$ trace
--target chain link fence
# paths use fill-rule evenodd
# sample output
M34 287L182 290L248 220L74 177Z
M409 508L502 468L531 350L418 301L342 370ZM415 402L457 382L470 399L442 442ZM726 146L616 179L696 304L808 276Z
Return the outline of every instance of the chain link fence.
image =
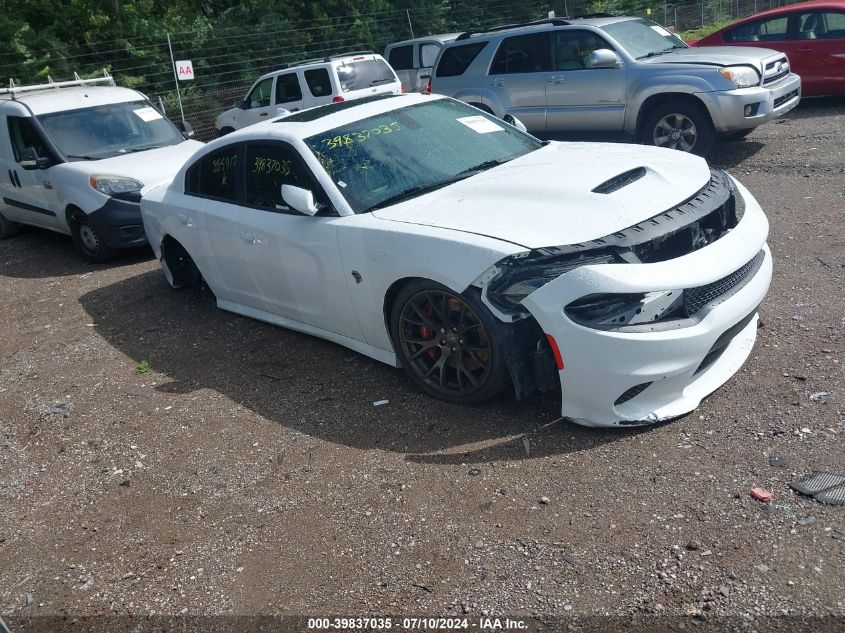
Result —
M790 3L795 0L705 0L701 2L647 2L634 11L612 0L585 1L573 0L533 1L488 6L482 13L471 0L451 0L440 14L418 10L394 10L354 16L335 16L308 22L251 28L217 28L201 32L171 33L173 60L192 60L196 79L179 82L183 116L193 126L197 139L208 140L216 136L214 121L219 113L236 105L259 75L306 58L314 58L349 50L372 50L380 53L389 42L436 33L464 31L543 18L552 10L557 16L579 15L598 11L641 16L681 33L729 22L754 13ZM77 71L84 76L95 76L108 68L118 83L142 91L174 121L181 117L167 37L156 36L90 44L88 50L61 54L57 51L38 51L65 75ZM44 62L16 63L8 61L10 54L0 54L0 75L16 77L25 83L43 82L47 78L40 69Z

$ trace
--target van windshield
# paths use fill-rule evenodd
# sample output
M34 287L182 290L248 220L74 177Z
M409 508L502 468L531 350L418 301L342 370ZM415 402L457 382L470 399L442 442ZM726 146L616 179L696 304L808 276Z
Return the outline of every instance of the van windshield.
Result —
M146 101L139 101L104 105L40 115L39 120L60 151L69 159L93 160L181 143L185 139L177 128Z
M398 80L389 65L382 59L368 59L360 61L354 61L337 66L337 75L343 92L364 89Z

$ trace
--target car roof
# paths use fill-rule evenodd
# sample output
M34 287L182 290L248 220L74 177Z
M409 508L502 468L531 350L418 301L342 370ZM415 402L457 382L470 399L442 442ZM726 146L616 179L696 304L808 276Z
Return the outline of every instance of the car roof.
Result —
M454 33L436 34L394 42L388 45L387 48L392 48L403 45L434 41L445 43L455 40L462 32L456 32Z
M363 58L368 58L376 60L384 60L380 54L370 51L355 52L343 53L338 55L309 59L289 64L277 69L261 75L258 79L259 80L289 71L306 69L309 67L322 67L337 63L343 64L354 61L359 61Z
M757 13L735 21L715 33L720 33L737 25L755 21L761 18L771 17L785 14L815 10L826 9L845 10L845 0L811 0L807 2L800 2L782 6Z
M210 146L224 144L236 140L265 140L277 138L281 140L304 139L324 131L352 123L356 121L412 105L432 102L448 98L441 95L428 95L417 93L409 93L398 95L379 95L319 106L250 126L231 133L209 144Z
M76 87L49 88L16 94L13 100L11 95L0 95L0 102L5 101L20 103L26 105L34 115L38 115L118 103L139 101L145 98L142 94L132 89L110 86L80 86Z
M470 39L477 39L524 32L530 33L539 30L548 30L577 27L585 25L600 27L619 22L643 19L636 16L605 16L601 17L569 18L554 18L536 23L505 25L488 30L475 32L469 31L455 43L463 43Z

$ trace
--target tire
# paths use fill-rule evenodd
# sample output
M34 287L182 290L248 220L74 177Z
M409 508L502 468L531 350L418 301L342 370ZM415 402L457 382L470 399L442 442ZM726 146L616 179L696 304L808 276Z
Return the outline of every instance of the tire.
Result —
M644 144L670 148L705 156L710 152L715 141L715 132L708 116L701 107L686 101L669 101L656 107L649 113L644 122L641 139Z
M219 130L218 134L219 138L227 135L235 131L234 128L230 127L223 127L223 128Z
M8 220L0 213L0 239L6 239L11 237L17 234L19 230L19 225L12 221Z
M426 280L415 280L404 286L398 294L390 310L390 330L396 352L407 374L423 391L435 398L462 405L475 405L495 397L507 386L509 379L501 338L497 333L500 329L493 316L480 300L470 293L458 294L438 283Z
M738 141L742 140L748 136L752 132L757 128L750 128L747 129L729 133L725 133L721 138L726 141Z
M83 260L92 263L104 263L117 257L118 251L107 246L101 234L97 228L83 212L77 210L70 218L71 237L78 253Z

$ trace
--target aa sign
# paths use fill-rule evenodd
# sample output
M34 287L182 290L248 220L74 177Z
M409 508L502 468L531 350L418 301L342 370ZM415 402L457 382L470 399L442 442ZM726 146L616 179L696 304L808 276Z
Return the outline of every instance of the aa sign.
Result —
M194 74L191 60L182 60L175 62L177 78L180 80L190 80L194 79Z

